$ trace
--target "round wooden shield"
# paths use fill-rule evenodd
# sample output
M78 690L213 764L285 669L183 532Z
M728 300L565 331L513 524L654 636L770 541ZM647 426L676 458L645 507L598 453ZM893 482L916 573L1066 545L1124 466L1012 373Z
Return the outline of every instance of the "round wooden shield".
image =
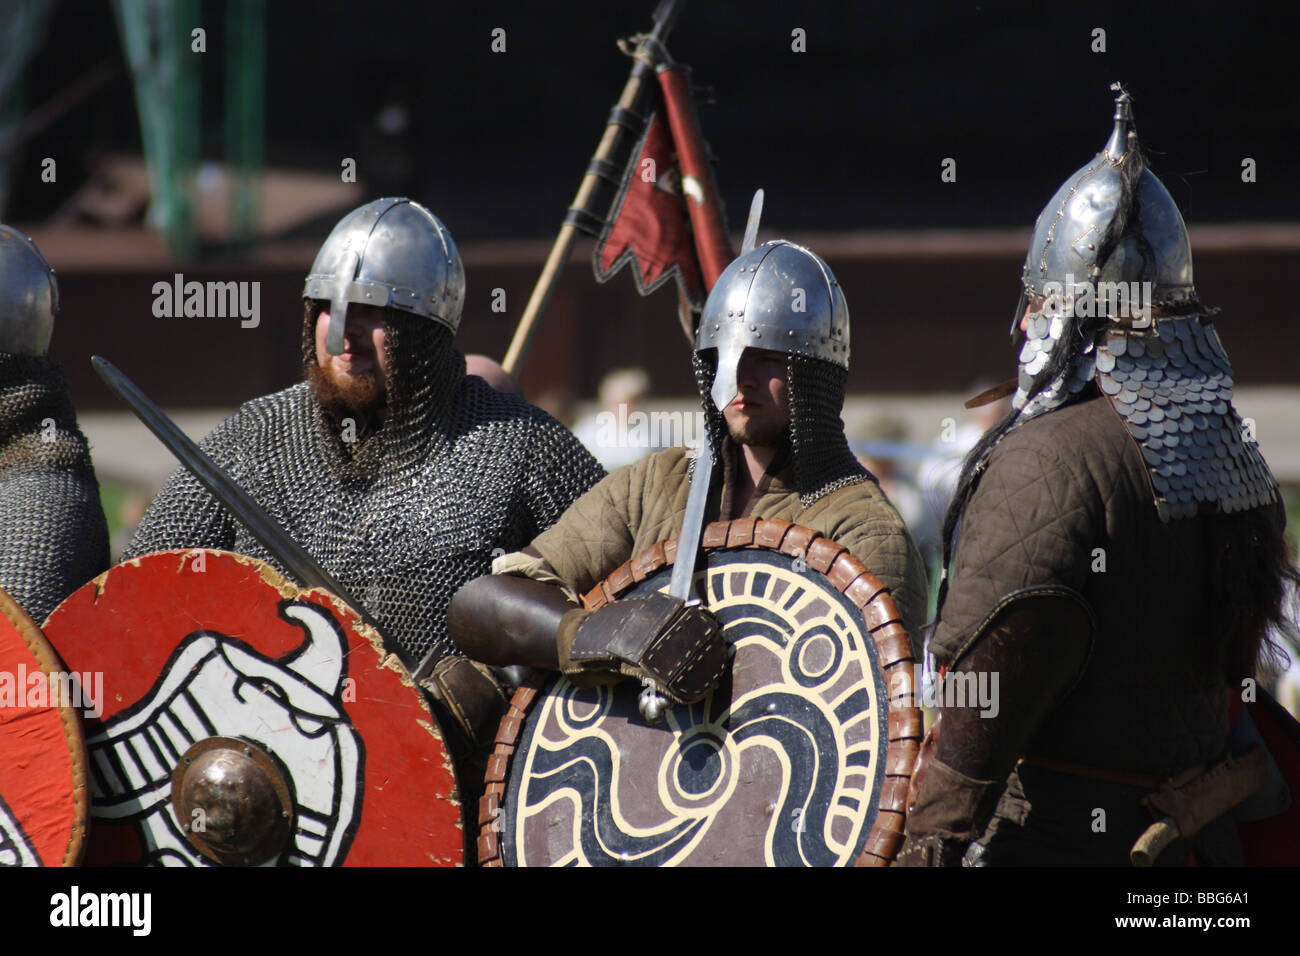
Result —
M77 865L83 851L88 819L88 796L86 784L86 751L78 714L83 694L76 675L69 672L31 618L6 592L0 590L0 867L25 866Z
M699 704L671 708L662 724L648 724L638 712L639 683L631 681L585 690L556 675L521 686L500 729L480 809L479 855L482 865L663 865L774 866L887 865L901 841L908 784L922 733L922 717L914 702L912 652L893 600L878 580L843 548L812 530L783 521L740 520L710 524L702 537L708 565L702 593L736 652L722 685ZM668 589L676 540L656 545L619 568L583 599L591 610L617 599Z
M347 607L323 590L299 590L262 562L222 551L160 552L114 568L67 597L46 622L46 635L70 668L95 684L97 712L84 718L93 826L85 858L89 864L456 865L463 862L464 837L451 762L422 694L395 657L384 652L380 638Z

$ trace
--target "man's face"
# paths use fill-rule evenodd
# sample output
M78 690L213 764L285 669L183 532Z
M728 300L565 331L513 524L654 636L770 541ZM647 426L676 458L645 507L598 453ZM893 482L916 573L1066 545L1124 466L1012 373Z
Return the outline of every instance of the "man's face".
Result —
M1034 294L1030 294L1027 298L1026 304L1019 323L1019 329L1022 334L1028 334L1028 326L1030 319L1042 314L1045 301L1044 297Z
M387 363L385 309L376 306L350 303L347 311L343 353L337 356L330 355L325 347L331 316L327 305L316 320L315 335L316 356L319 372L313 376L313 384L318 387L318 397L323 403L341 405L354 412L363 414L384 404L389 371Z
M1028 334L1028 322L1032 317L1042 314L1046 300L1044 296L1034 293L1029 293L1026 298L1026 304L1019 322L1019 329L1022 334Z
M737 366L737 396L722 410L732 439L740 444L764 447L776 446L782 442L790 424L787 358L786 353L746 347Z

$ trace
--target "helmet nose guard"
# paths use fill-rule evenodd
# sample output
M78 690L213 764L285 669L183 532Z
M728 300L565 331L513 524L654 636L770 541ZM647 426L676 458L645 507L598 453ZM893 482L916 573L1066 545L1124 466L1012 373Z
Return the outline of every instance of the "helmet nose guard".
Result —
M0 224L0 352L41 356L49 350L54 318L59 309L59 292L54 270L31 239L12 227Z
M751 347L822 359L847 369L849 361L849 316L846 301L835 277L823 259L807 249L784 240L774 240L739 256L722 273L708 297L699 324L696 352L717 348L716 372L709 396L718 410L725 408L737 393L737 368L743 349Z
M455 333L459 324L465 293L464 269L456 247L446 227L425 207L407 198L385 198L368 203L345 216L335 227L319 251L304 285L304 297L330 301L330 322L325 346L330 355L342 354L349 302L398 309L431 319Z

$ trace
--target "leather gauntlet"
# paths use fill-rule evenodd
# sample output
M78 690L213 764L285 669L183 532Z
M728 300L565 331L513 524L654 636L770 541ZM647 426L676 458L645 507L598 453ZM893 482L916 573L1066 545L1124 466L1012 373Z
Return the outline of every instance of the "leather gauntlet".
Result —
M499 682L487 666L458 655L449 655L438 662L430 676L420 683L423 688L431 694L438 706L440 717L450 717L453 722L449 728L443 720L445 730L459 732L464 738L463 747L452 741L447 743L459 752L475 753L491 747L500 720L508 707L509 699Z
M707 694L721 680L730 652L717 619L702 607L684 605L680 600L658 593L615 602L593 612L573 611L565 615L558 633L558 653L561 670L580 684L605 680L611 675L633 676L651 684L658 692L678 704L693 703Z
M981 834L984 822L991 816L1003 788L1003 781L975 779L961 773L936 757L937 724L926 736L909 788L907 814L907 835L893 865L935 867L960 866L969 844Z

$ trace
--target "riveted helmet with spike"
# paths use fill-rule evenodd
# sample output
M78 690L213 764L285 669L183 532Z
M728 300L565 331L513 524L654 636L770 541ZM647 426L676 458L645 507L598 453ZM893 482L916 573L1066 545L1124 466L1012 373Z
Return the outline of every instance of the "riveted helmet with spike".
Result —
M1146 461L1158 511L1163 521L1214 510L1234 513L1278 500L1277 484L1232 403L1232 368L1212 320L1214 311L1202 307L1193 285L1190 244L1184 222L1168 191L1146 167L1138 145L1130 96L1116 85L1114 129L1101 154L1064 182L1038 218L1023 274L1024 289L1012 333L1025 321L1018 387L1013 403L1019 414L1011 426L1066 404L1094 381L1122 418Z
M849 450L841 418L850 356L849 313L842 290L826 262L806 248L784 240L774 240L741 255L724 270L711 291L701 316L694 360L697 382L715 450L720 448L725 425L721 412L737 393L737 366L746 347L786 353L791 407L790 434L797 490L805 507L836 488L870 477Z
M1167 190L1147 168L1137 141L1131 97L1116 84L1114 124L1110 137L1095 158L1066 179L1038 217L1022 275L1023 291L1011 328L1016 342L1027 301L1033 304L1020 354L1019 388L1012 402L1023 419L1060 406L1082 390L1092 376L1093 340L1107 324L1140 328L1149 326L1152 307L1175 313L1200 310L1193 283L1190 245L1183 219Z
M1047 296L1052 283L1111 282L1151 282L1153 305L1176 306L1195 300L1190 244L1183 218L1165 186L1147 169L1137 143L1131 97L1121 90L1115 100L1114 129L1100 154L1065 181L1038 217L1023 273L1026 292Z

